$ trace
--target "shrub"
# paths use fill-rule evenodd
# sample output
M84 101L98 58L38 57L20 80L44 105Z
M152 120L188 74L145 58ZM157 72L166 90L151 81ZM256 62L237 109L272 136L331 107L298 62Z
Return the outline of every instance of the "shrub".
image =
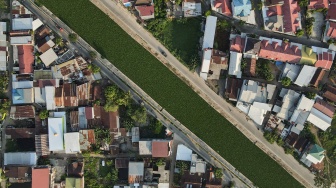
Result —
M48 118L49 114L48 110L42 110L39 114L40 119L43 120L47 118Z
M211 10L209 10L205 12L205 15L206 17L211 15L212 11L211 13Z
M77 42L78 38L78 35L74 33L70 33L68 37L69 37L70 42Z
M304 31L300 29L296 31L295 35L300 37L301 36L305 35L304 34Z
M316 93L312 92L305 92L305 96L310 99L314 99L316 95Z
M284 77L281 81L282 85L286 87L290 85L292 81L291 80L289 77Z

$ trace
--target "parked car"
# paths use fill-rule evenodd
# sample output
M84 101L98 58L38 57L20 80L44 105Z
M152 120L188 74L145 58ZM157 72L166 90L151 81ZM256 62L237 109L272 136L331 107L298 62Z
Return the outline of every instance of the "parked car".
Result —
M162 51L161 50L161 54L166 57L167 57L167 56L166 52Z

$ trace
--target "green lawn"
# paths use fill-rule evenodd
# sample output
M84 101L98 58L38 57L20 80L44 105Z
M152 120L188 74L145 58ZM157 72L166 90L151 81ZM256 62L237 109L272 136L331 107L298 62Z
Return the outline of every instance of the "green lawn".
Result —
M224 118L218 113L185 84L164 66L154 57L135 41L116 24L97 8L87 0L39 0L44 4L56 15L64 21L89 43L138 85L169 112L228 161L251 180L259 187L270 187L274 188L278 187L295 188L302 186L272 159L259 149Z
M196 57L198 65L200 62L198 54L199 40L202 35L201 28L201 18L189 18L187 19L172 20L164 19L153 19L147 22L147 28L157 39L161 41L170 52L186 65L189 66L193 65L193 61Z

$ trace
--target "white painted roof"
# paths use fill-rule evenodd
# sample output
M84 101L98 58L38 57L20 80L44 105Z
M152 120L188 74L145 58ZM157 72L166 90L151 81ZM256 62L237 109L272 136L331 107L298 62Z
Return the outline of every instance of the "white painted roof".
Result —
M63 118L50 118L49 116L48 121L48 126L49 144L49 150L52 151L60 151L64 150L64 146L63 135L64 135L63 130L65 127L63 127Z
M251 105L249 110L248 115L253 121L259 125L262 125L264 118L265 114L266 116L267 111L271 111L272 107L270 104L255 102Z
M32 43L32 37L30 36L18 36L14 37L10 37L10 41L11 45L23 45L27 44L31 45Z
M152 141L139 141L139 154L142 155L152 155Z
M239 53L231 51L230 54L230 58L229 71L229 75L233 75L237 77L237 78L241 78L242 73L241 71L241 67L242 53Z
M130 161L129 164L129 175L133 175L144 176L144 162L134 162Z
M7 22L0 22L0 32L6 32L7 30Z
M32 27L33 31L34 31L39 28L39 27L43 25L42 21L39 19L37 19L32 22Z
M301 66L299 65L287 63L286 62L283 70L283 73L281 78L287 77L291 79L291 81L293 81L294 82L298 76L300 72Z
M277 117L288 120L292 115L294 113L294 109L293 108L295 103L296 103L300 96L300 94L292 90L282 90L281 92L285 92L283 94L287 91L287 92L283 97L281 109L277 114Z
M12 85L13 89L22 88L32 88L33 86L33 81L16 81L12 82Z
M273 96L274 92L276 88L276 85L269 84L268 83L266 87L267 91L267 99L271 100Z
M192 150L185 146L186 145L180 144L179 144L177 148L176 160L189 161L193 160L192 159Z
M315 67L304 65L299 75L295 81L294 83L299 86L303 87L304 86L308 86L317 69L316 67Z
M46 51L46 52L41 55L40 54L40 58L42 61L47 67L52 63L58 58L57 54L54 52L52 48L50 48L50 49Z
M55 110L56 108L55 99L54 101L55 95L55 87L53 86L46 86L45 89L45 98L46 106L47 110Z
M140 138L139 131L139 127L132 127L131 134L132 132L132 142L139 142Z
M310 115L308 117L307 121L311 122L313 124L317 127L324 131L331 126L331 124L332 118L324 114L318 110L314 108L312 108Z
M202 48L204 49L207 48L213 48L215 34L217 21L217 17L212 16L208 16L206 20L206 23L204 35Z
M80 128L87 128L87 121L85 113L85 107L79 107L78 110L78 119L79 119L78 121Z
M209 71L211 59L212 54L212 50L210 49L204 49L203 55L203 59L202 64L200 75L204 80L207 80L207 76ZM206 77L204 77L202 76L206 75Z
M10 152L8 153L4 153L4 165L11 165L9 164L18 165L24 165L35 166L37 163L37 157L36 152Z
M14 18L16 19L12 19L12 30L29 30L33 29L33 18Z
M68 154L72 153L76 153L80 152L79 134L79 133L80 132L73 132L69 133L64 133L65 152L66 153Z

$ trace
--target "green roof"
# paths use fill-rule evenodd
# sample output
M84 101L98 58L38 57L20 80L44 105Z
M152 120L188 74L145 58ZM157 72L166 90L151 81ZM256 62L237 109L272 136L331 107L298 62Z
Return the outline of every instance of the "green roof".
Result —
M83 179L81 178L73 178L67 177L65 183L66 184L65 188L84 188L84 186L82 186L82 183Z
M302 47L301 56L302 56L300 62L301 63L303 64L314 65L317 60L317 54L314 52L313 52L312 48L308 47L307 47L303 45Z
M310 149L309 154L315 158L320 161L321 160L322 160L324 156L324 152L325 150L318 145L316 144Z

